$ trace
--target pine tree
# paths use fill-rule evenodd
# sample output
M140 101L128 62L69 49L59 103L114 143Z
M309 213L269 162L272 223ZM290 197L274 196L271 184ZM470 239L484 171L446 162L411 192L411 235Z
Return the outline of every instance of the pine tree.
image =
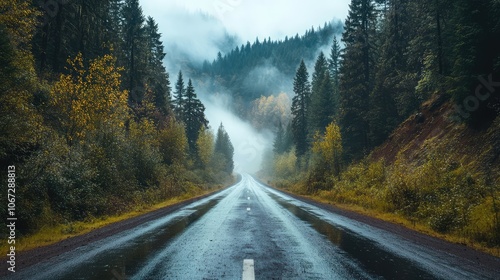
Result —
M228 134L225 130L223 124L221 123L218 129L216 137L214 152L215 154L220 156L224 164L224 171L228 173L232 173L234 168L234 162L233 158L234 152L234 148L231 142Z
M339 109L339 104L340 100L339 91L340 66L341 56L341 48L338 41L336 36L334 36L333 42L329 59L328 60L328 69L330 74L332 86L333 94L332 98L334 115L334 119L338 119Z
M400 119L399 112L404 116L411 105L408 103L416 103L412 98L414 96L416 81L412 82L409 75L404 54L407 45L406 34L411 32L411 30L407 30L406 23L411 17L407 15L401 0L394 0L384 4L385 12L381 20L381 29L378 38L379 50L376 63L375 83L370 98L369 127L370 125L369 141L374 146L381 144L397 125L405 116ZM400 99L400 110L398 111L396 99Z
M350 5L349 13L345 25L345 29L342 40L345 45L345 50L343 56L340 70L342 74L340 78L340 100L341 112L339 121L343 137L345 150L345 154L349 159L358 158L366 152L369 145L368 137L369 127L367 112L369 112L369 98L374 78L373 73L374 52L373 47L376 23L373 2L370 0L353 0Z
M328 60L328 70L329 70L334 88L338 88L339 83L340 71L339 73L340 67L341 53L341 49L338 41L336 36L334 36L333 42L329 59Z
M315 70L312 77L312 90L309 114L309 137L312 138L317 131L322 133L326 127L332 120L335 113L334 109L335 105L333 101L333 96L334 92L333 87L328 69L328 63L322 51L315 64Z
M196 155L196 144L200 129L208 127L208 122L205 117L204 110L205 112L205 107L197 97L191 79L189 79L188 84L186 91L185 101L183 111L183 120L186 127L186 134L190 150L193 155Z
M149 54L148 59L148 78L147 82L149 87L153 90L154 101L156 106L164 115L168 115L171 109L170 100L171 90L169 76L163 64L163 60L165 56L164 47L162 41L160 40L161 36L159 32L157 24L152 17L148 17L146 24L146 34Z
M457 114L462 120L466 120L475 127L479 127L489 124L499 113L493 108L500 108L499 89L478 80L478 76L487 81L491 80L493 84L500 79L500 6L499 1L471 1L461 0L454 1L449 20L453 26L452 35L450 39L453 45L449 60L453 62L447 86L456 103ZM470 105L463 101L469 99ZM467 97L474 93L476 97Z
M311 86L312 84L312 95L320 91L324 77L324 76L327 70L328 72L328 63L326 58L323 52L320 52L320 53L316 61L314 68L314 73L313 71Z
M174 110L176 115L178 119L183 120L184 105L185 101L184 102L185 96L185 89L182 72L180 70L179 72L177 81L175 85L174 104Z
M145 19L138 0L125 0L125 3L122 9L121 16L123 20L122 24L124 40L124 47L126 62L126 67L127 73L125 78L126 80L126 87L129 91L129 101L133 103L138 103L142 100L144 93L144 86L143 82L145 66L144 67L145 49L144 45L146 36L144 25Z
M293 141L296 148L297 157L303 156L307 151L309 147L308 140L308 122L311 91L309 81L309 76L304 61L302 60L294 78L293 88L295 95L292 100L292 104L291 111L293 118L291 123L293 135Z

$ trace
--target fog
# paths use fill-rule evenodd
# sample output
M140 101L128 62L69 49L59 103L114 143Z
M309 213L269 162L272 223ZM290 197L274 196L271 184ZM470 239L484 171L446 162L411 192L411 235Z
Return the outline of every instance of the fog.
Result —
M205 114L210 123L212 129L215 134L219 126L222 123L230 138L235 150L234 159L235 166L234 171L239 173L243 172L248 173L254 173L260 170L260 168L264 154L271 146L273 141L273 137L272 133L268 131L260 132L256 131L248 122L244 121L231 112L231 97L226 94L219 94L200 95L200 97L206 108Z
M285 36L292 36L302 34L313 26L317 26L334 18L345 19L350 0L321 0L312 5L308 2L296 0L253 1L237 0L141 0L144 15L153 17L158 24L167 55L164 63L174 86L178 73L181 69L186 80L191 78L187 65L200 66L206 59L210 62L215 59L219 51L223 54L248 41L252 42L257 38L270 38L274 40L283 40ZM271 150L274 136L272 131L258 132L248 123L231 112L231 95L223 89L217 89L217 93L207 91L206 87L210 82L193 80L196 91L206 108L205 113L214 133L222 122L232 141L235 151L235 171L253 173L259 171L263 155ZM287 93L291 99L293 77L287 76L268 63L264 63L252 70L246 78L245 84L263 95L277 94L281 92ZM306 61L310 72L315 61ZM324 46L325 55L329 55L329 46Z

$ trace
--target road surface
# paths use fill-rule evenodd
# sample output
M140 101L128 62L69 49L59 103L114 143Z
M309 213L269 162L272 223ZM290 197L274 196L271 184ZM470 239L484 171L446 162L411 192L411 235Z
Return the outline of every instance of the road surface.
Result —
M347 218L295 199L282 193L264 186L244 173L239 183L215 195L193 203L161 218L145 223L138 227L81 247L9 275L10 279L173 279L264 279L499 279L498 271L491 270L450 254L427 248L397 235Z

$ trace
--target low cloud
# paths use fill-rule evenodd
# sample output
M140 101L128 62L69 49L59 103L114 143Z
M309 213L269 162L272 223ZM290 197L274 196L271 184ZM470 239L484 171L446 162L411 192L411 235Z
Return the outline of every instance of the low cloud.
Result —
M235 172L255 173L260 170L263 157L265 152L272 146L273 136L269 131L257 132L249 123L241 119L231 112L230 106L232 98L226 94L219 94L203 95L201 98L206 107L205 113L215 133L221 123L222 123L230 138L235 150L234 158L235 168Z

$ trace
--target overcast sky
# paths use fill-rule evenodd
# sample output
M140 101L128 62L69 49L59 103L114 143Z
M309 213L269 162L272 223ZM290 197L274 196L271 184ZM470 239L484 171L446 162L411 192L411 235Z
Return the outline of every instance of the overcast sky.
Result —
M338 19L344 22L347 13L350 0L316 0L312 1L296 0L140 0L145 16L151 16L157 21L165 43L175 41L182 46L186 45L195 49L195 53L202 53L206 51L211 57L215 57L217 51L208 46L206 40L216 41L223 31L237 35L243 44L247 41L253 42L257 36L261 41L265 38L271 37L273 40L282 39L286 36L293 36L298 33L300 35L313 26L315 27L321 26L326 22ZM208 23L194 16L201 13L213 16L218 24Z

